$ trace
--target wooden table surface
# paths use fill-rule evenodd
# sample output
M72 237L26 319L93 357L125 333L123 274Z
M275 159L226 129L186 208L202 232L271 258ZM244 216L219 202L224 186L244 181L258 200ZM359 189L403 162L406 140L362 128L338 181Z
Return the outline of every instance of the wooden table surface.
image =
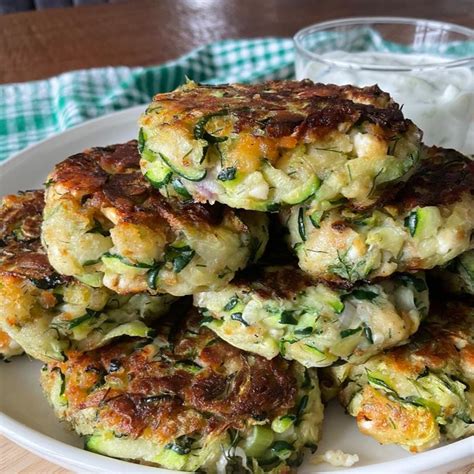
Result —
M324 20L347 16L382 15L422 17L450 21L474 27L474 13L473 0L313 0L136 0L124 3L85 7L47 10L0 16L0 83L33 80L57 74L68 70L109 65L147 65L159 63L176 57L195 47L217 39L271 35L280 36L290 36L303 26Z
M309 24L338 17L371 15L406 16L446 20L474 28L473 0L393 0L389 2L378 0L265 0L136 0L115 4L63 9L55 9L0 16L0 83L28 81L46 77L70 70L111 65L151 65L171 59L193 48L218 39L263 36L291 36L300 28ZM32 473L64 474L70 472L44 461L0 436L0 473Z

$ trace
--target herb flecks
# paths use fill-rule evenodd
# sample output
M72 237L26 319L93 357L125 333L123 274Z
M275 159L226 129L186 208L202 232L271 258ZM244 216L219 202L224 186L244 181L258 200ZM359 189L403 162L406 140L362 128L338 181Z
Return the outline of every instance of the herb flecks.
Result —
M249 326L249 324L243 317L242 313L241 312L238 312L231 314L230 318L233 320L240 322L242 324L247 327Z
M415 235L417 226L418 224L418 215L417 211L412 211L404 220L404 224L409 230L409 232L412 237Z
M165 261L172 263L173 270L175 273L179 273L188 265L195 255L195 251L191 247L186 245L181 247L168 246L165 252Z
M306 241L306 231L304 217L305 219L305 211L303 207L301 207L298 212L298 231L301 238L303 242Z
M230 181L235 179L237 170L236 167L231 166L233 167L228 167L224 168L218 173L217 178L218 180L223 181Z

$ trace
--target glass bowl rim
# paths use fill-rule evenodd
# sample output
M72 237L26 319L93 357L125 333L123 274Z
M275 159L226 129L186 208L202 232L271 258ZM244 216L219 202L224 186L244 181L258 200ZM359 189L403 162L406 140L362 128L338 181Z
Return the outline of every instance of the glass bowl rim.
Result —
M349 17L326 21L314 24L306 27L300 30L293 36L293 40L296 51L305 57L328 65L342 68L375 71L419 71L443 68L452 68L460 66L470 65L474 66L474 56L468 56L453 60L440 63L429 63L412 67L408 66L394 66L354 63L324 58L320 55L309 50L303 46L302 41L307 35L326 30L326 29L343 25L365 25L373 23L386 24L402 24L414 26L419 24L455 32L466 36L466 40L474 41L474 29L452 23L421 18L403 17L374 16L372 17Z

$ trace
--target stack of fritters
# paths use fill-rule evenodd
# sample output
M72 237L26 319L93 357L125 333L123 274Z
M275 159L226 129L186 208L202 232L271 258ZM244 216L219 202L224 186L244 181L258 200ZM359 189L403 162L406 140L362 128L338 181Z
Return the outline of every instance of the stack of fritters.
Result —
M120 294L147 292L153 294L166 292L178 296L187 295L203 289L221 287L233 277L234 273L260 257L268 239L267 218L264 214L247 211L234 210L223 206L211 206L164 198L149 185L140 172L137 143L132 141L122 145L92 149L69 158L58 165L48 178L42 237L50 262L58 272L74 277L95 287L104 286Z
M243 272L223 289L194 293L194 304L200 308L204 324L232 345L271 358L279 355L309 367L364 367L356 364L370 363L381 353L390 354L390 347L406 344L412 335L416 346L427 329L414 335L423 319L429 315L428 289L423 271L434 269L428 277L449 292L472 293L472 234L474 226L474 162L456 151L421 145L421 132L402 115L399 106L377 88L340 87L303 81L209 87L191 83L171 93L157 95L140 121L141 166L146 178L165 195L180 195L175 182L198 202L221 202L237 208L276 211L288 234L287 239L301 270L275 258L268 265ZM468 400L463 419L472 419L468 375L460 369L460 396ZM390 439L377 438L384 442L396 442L412 449L425 449L429 444ZM441 425L452 416L443 404L434 418ZM459 322L444 309L447 328ZM394 404L409 403L388 393ZM463 430L447 433L452 438L464 435ZM472 339L465 342L471 348Z
M44 204L44 191L29 191L16 196L7 196L3 198L0 210L1 229L0 266L0 328L31 356L45 362L65 359L65 351L71 349L90 350L108 343L112 339L125 335L144 337L151 331L148 325L156 318L166 313L175 298L165 294L153 296L145 294L129 295L118 295L103 287L94 288L70 277L59 275L50 265L40 241L40 229ZM15 350L15 346L10 343L10 350Z
M6 358L23 351L47 363L40 374L43 388L58 417L86 438L86 448L99 453L178 470L214 472L290 472L300 464L306 451L316 450L323 416L317 367L321 372L325 398L337 395L363 431L383 443L396 443L415 452L436 445L443 434L452 440L471 433L474 425L474 342L471 295L473 291L474 163L455 151L422 146L420 131L379 87L360 88L285 81L251 85L201 86L191 82L173 92L157 95L140 120L139 141L87 150L58 164L48 177L46 192L34 191L4 198L0 212L0 353ZM433 283L438 291L458 294L430 309L429 288Z

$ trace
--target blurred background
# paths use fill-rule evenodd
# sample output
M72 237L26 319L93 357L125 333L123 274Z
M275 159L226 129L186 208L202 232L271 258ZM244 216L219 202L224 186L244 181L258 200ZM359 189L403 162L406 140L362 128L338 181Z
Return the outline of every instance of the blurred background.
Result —
M301 28L310 24L330 19L353 16L404 16L437 19L474 27L474 0L393 0L388 2L377 0L264 0L133 0L129 1L103 0L0 0L0 83L27 81L43 78L74 69L115 65L135 66L157 64L177 57L196 47L219 39L268 36L291 37Z

